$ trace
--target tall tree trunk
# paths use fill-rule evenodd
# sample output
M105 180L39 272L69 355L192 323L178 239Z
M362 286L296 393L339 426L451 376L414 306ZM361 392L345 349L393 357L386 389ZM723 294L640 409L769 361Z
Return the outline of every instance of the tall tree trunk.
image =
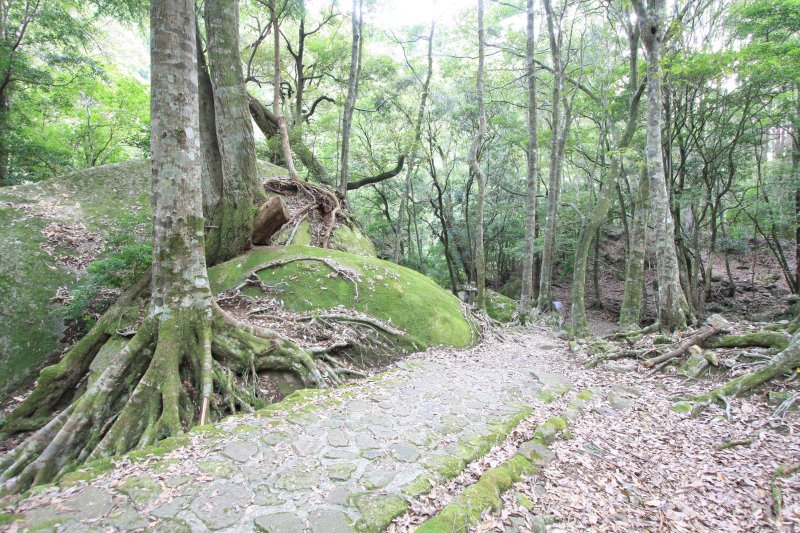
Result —
M599 232L599 228L606 219L621 171L622 161L622 153L630 144L634 135L639 116L639 106L643 90L641 86L631 93L628 115L624 131L616 140L616 149L612 159L607 179L603 182L594 207L579 235L576 247L571 294L571 315L573 327L573 331L576 336L583 336L589 333L585 307L585 282L589 251L593 236ZM635 54L631 61L631 70L632 88L637 86L635 62ZM633 45L630 50L635 51Z
M205 211L207 228L206 241L206 256L211 264L231 259L252 246L253 218L257 203L265 199L263 188L258 179L252 122L239 53L239 0L205 0L205 23L208 46L209 71L213 93L214 122L222 177L222 184L217 205L206 205ZM205 96L205 91L201 91L201 96Z
M395 235L395 243L393 253L393 262L400 263L402 256L403 228L405 224L404 217L406 216L407 206L412 180L416 167L417 153L421 138L423 121L429 92L430 82L432 76L433 64L432 50L435 26L435 21L432 20L428 37L427 64L427 70L425 79L423 83L422 92L415 125L415 135L409 150L408 163L405 179L401 195L397 219Z
M661 18L663 13L665 0L655 0L653 8L648 10L642 0L634 0L633 4L638 18L647 55L647 87L648 101L646 158L648 171L649 188L655 224L658 289L658 319L662 329L671 330L685 326L690 317L689 305L681 285L674 235L674 223L672 217L662 154L661 123L662 98L661 83L662 79L661 58L661 47L664 29Z
M484 9L483 0L478 0L478 67L476 87L477 92L478 114L479 125L468 155L469 166L477 182L478 194L476 203L474 260L476 275L476 307L481 310L485 309L485 292L486 276L484 242L484 208L486 192L486 177L479 164L478 154L486 134L486 123L484 97L484 64L485 60Z
M641 319L645 284L644 279L644 264L646 252L648 219L649 215L649 181L646 169L643 168L640 173L639 183L634 206L634 211L626 263L625 280L618 327L622 330L629 330L639 328Z
M792 173L795 183L800 184L800 85L795 88L796 107L794 131L792 138ZM799 184L795 190L795 268L794 285L793 289L795 294L800 294L800 186Z
M278 0L269 0L269 6L271 21L272 31L274 38L273 46L274 50L273 67L274 67L273 78L273 113L277 120L284 159L291 178L298 181L299 177L295 168L290 144L287 124L286 119L281 110L282 99L281 88L281 66L280 51L281 47L280 38L280 30L278 18L278 9L277 4Z
M547 22L549 42L553 66L553 83L551 119L552 141L549 170L550 174L547 195L548 202L544 243L541 266L538 302L539 309L545 311L552 307L551 287L554 258L557 216L560 196L560 175L561 163L559 155L559 146L563 143L564 130L561 117L561 96L563 84L563 71L561 63L561 48L559 40L556 35L556 22L551 0L544 0Z
M8 142L8 137L10 113L10 103L8 95L8 86L0 95L0 187L10 184L10 156Z
M346 196L349 177L349 157L351 125L357 97L361 66L361 53L363 5L363 0L353 0L351 56L347 98L342 121L342 132L341 137L342 141L340 174L339 181L339 189L342 196Z
M527 319L534 302L534 284L538 282L534 277L534 252L536 229L536 213L538 189L538 141L536 83L534 56L535 56L535 29L534 19L535 15L533 0L527 0L526 7L527 14L526 49L526 74L528 82L528 138L527 161L527 188L525 230L525 244L523 262L522 287L518 314L520 320L523 324Z

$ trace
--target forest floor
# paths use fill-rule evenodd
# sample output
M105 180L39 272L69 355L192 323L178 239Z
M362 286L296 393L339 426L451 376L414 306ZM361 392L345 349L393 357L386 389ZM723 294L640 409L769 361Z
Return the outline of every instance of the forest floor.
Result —
M564 343L541 329L502 329L470 350L433 350L413 356L369 380L325 391L302 391L257 414L232 417L190 433L190 442L171 449L158 448L143 458L116 460L109 468L96 465L70 475L62 484L38 489L21 500L7 500L0 505L0 529L11 531L255 531L282 532L410 531L433 516L419 531L442 531L429 526L461 504L468 506L493 504L497 509L471 516L470 531L800 531L800 474L775 477L782 463L795 464L800 454L800 415L795 411L776 419L763 394L733 401L728 412L713 406L697 419L672 408L677 397L709 390L709 381L686 383L668 374L645 375L632 363L613 362L590 370L582 368L583 354L571 352ZM475 490L502 477L491 473L514 462L521 454L540 468L509 476L486 495ZM559 414L566 426L551 422Z

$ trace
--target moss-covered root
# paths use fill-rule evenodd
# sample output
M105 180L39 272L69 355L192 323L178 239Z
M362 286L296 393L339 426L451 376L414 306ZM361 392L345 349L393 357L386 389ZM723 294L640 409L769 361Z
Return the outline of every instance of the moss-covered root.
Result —
M800 333L796 333L787 347L776 355L767 363L756 370L733 379L722 386L694 399L695 406L692 414L697 415L713 402L724 402L724 398L740 396L756 388L774 378L793 371L800 366Z
M739 335L729 335L723 336L710 343L709 347L716 348L733 348L756 347L773 348L777 350L783 350L789 345L789 337L779 332L771 331L760 331Z
M566 417L554 417L542 425L536 432L533 439L520 446L519 452L497 467L486 470L477 482L467 488L437 514L423 523L416 529L416 533L449 533L457 531L466 531L472 526L479 522L482 515L487 509L499 510L502 505L501 495L525 475L534 473L542 465L542 451L567 429Z
M165 315L159 320L154 353L146 370L116 419L102 439L92 450L88 458L93 459L126 452L136 447L143 447L165 438L179 434L195 424L203 399L204 384L211 379L211 366L205 362L211 357L211 325L209 309L185 309Z
M139 307L138 300L145 296L149 283L149 276L144 278L120 297L116 303L105 313L87 335L82 339L56 364L42 369L37 380L37 385L28 397L15 408L7 417L0 433L0 441L18 432L36 430L44 426L51 418L54 412L66 406L72 401L79 384L85 377L94 358L107 341L120 329L136 319Z
M252 370L256 372L266 370L287 370L296 372L306 385L314 385L319 388L325 388L325 382L315 363L311 353L301 348L293 342L268 329L241 322L214 304L212 325L213 329L212 350L218 360L235 371L245 373Z
M148 319L144 321L132 339L110 362L99 378L87 389L85 393L45 427L35 433L9 454L1 466L0 477L0 494L23 491L32 485L49 482L76 461L84 459L92 450L118 411L118 407L144 372L150 359L152 343L155 336L154 322Z

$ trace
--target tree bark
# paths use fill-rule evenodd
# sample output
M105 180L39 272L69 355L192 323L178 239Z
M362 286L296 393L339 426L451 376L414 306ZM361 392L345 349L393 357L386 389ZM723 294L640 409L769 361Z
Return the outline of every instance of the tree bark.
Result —
M677 254L674 239L674 224L671 212L662 152L661 124L662 97L661 82L663 75L660 62L664 29L662 19L665 0L655 0L654 8L650 9L646 8L643 0L634 0L633 5L639 21L641 35L647 54L647 88L648 100L646 157L650 192L655 225L658 286L658 318L661 329L671 330L684 327L691 317L687 300L681 285Z
M422 92L415 125L415 134L412 144L409 149L408 164L399 206L395 235L395 244L393 252L393 262L400 263L402 256L402 245L403 239L402 234L405 223L404 219L407 209L407 204L413 176L416 166L417 153L421 138L423 121L426 107L433 67L433 59L432 55L435 21L432 20L428 37L427 66L426 76L423 83Z
M579 337L589 334L588 323L585 306L585 290L588 256L593 236L598 233L600 226L606 220L622 165L622 153L630 144L634 135L639 116L639 106L644 87L637 87L636 92L631 93L627 120L622 135L616 139L616 149L612 159L607 179L602 181L595 205L579 235L576 247L571 294L571 314L574 334ZM631 87L638 85L635 67L631 66L630 76L632 80ZM635 55L631 61L632 65L637 61ZM608 122L613 120L612 116L607 118ZM635 50L636 46L631 46L631 51Z
M648 219L649 215L649 182L646 169L640 170L640 177L635 201L633 219L627 256L624 289L618 325L621 330L631 330L639 327L642 313L644 290L644 264L646 252Z
M281 87L280 30L278 19L277 0L270 0L269 3L272 30L274 38L273 81L273 114L277 118L278 128L284 159L291 179L295 180L299 179L294 163L289 139L289 135L286 120L281 111L282 96L281 91Z
M538 187L538 141L537 108L535 65L534 61L535 53L535 16L533 0L527 0L526 5L527 18L526 33L526 74L528 82L528 110L527 187L525 225L525 244L523 262L522 287L518 314L521 323L526 322L531 311L534 301L534 284L538 282L534 277L534 253L536 230L536 219Z
M206 255L211 265L235 257L252 246L253 220L257 203L261 203L266 197L257 176L255 147L252 124L239 53L239 0L205 0L205 23L208 46L209 70L212 88L216 136L221 168L222 184L218 202L214 205L206 205Z
M477 182L478 192L476 206L474 260L476 276L476 307L480 310L484 310L486 306L485 290L486 278L484 243L484 208L486 193L486 177L478 162L478 153L483 143L486 133L486 122L484 98L485 43L484 24L484 5L483 0L478 0L478 67L476 87L478 108L478 119L479 125L468 155L469 166Z
M10 185L10 156L8 142L8 136L10 113L10 103L8 95L8 87L0 95L0 187Z
M351 57L347 97L342 122L342 133L341 168L339 180L339 191L345 197L348 189L350 136L352 119L357 97L361 65L361 52L363 5L363 0L353 0Z
M544 241L540 271L540 279L538 301L539 310L545 311L550 309L552 305L551 286L555 247L556 227L561 186L560 179L561 164L559 147L563 144L563 139L565 135L561 117L561 96L563 85L563 71L561 61L561 48L560 41L556 35L556 22L551 0L544 0L547 22L548 34L553 67L553 83L551 121L552 141L549 172L550 172L547 196L548 203Z

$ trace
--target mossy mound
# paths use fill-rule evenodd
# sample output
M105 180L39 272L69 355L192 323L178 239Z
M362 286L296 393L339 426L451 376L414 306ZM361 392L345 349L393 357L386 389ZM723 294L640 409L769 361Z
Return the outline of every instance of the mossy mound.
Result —
M60 341L64 332L64 317L61 304L51 301L62 286L71 291L85 272L85 264L101 251L107 236L119 229L121 218L135 214L145 220L149 220L150 202L150 164L146 159L92 168L44 181L0 188L0 298L4 303L0 316L0 399L9 391L29 383L45 361L64 346ZM331 236L331 246L374 258L375 252L368 238L355 230L341 224ZM265 178L287 175L286 170L266 162L259 162L259 175ZM145 228L142 233L149 236L149 229Z
M259 278L267 285L279 291L276 295L287 310L295 312L312 312L333 310L341 307L369 315L407 333L404 344L420 349L440 345L462 347L470 345L475 338L474 326L463 315L459 300L427 277L417 272L374 257L361 256L338 250L293 245L282 247L258 247L245 255L210 269L211 284L215 294L237 287L250 273L271 262L289 258L327 258L358 275L357 283L331 275L331 269L319 262L313 260L293 262L258 272Z
M488 315L493 319L504 324L510 322L518 307L518 305L516 301L500 293L490 290L486 290L486 310Z
M0 188L0 298L4 303L0 316L0 394L29 381L43 362L61 346L59 342L64 327L59 305L50 302L60 287L72 288L82 272L81 263L101 247L103 238L113 228L115 216L149 206L149 163L143 160L120 164L109 165L71 174L55 179Z

